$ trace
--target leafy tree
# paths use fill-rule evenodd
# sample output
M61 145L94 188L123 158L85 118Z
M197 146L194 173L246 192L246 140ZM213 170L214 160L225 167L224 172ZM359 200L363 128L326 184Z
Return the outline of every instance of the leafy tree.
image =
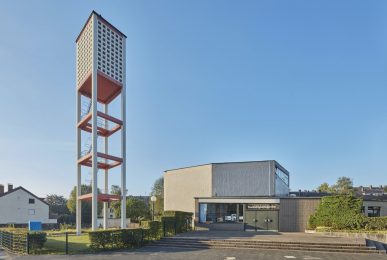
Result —
M150 217L150 211L148 206L146 202L143 200L133 197L128 197L126 201L127 212L126 213L127 218L131 218L131 221L136 222L137 222L143 219L149 219Z
M136 222L140 221L138 220L146 219L150 218L150 211L149 206L144 200L134 197L127 197L126 202L126 216L127 218L131 218L131 221ZM117 218L121 218L121 201L114 201L116 202L111 202L110 206L114 211ZM118 186L113 185L112 188L112 194L121 194L120 189L116 189Z
M120 186L116 185L112 185L111 188L111 194L117 195L121 195L121 190Z
M71 214L67 206L67 199L62 196L53 194L49 194L51 195L47 195L45 201L49 204L50 210L50 214L54 214L57 219L58 223L73 223L75 214Z
M336 193L343 194L352 194L354 191L353 186L353 182L350 178L343 176L344 177L339 177L336 183L333 187L333 189Z
M91 201L82 201L81 206L81 212L82 216L81 218L82 224L85 224L90 225L92 221L91 222L92 216L92 205ZM72 214L76 214L76 185L71 192L67 204L68 209ZM82 184L81 189L81 195L85 194L92 193L92 189L90 185L88 185ZM102 203L98 202L98 213L99 215L102 209ZM99 189L97 193L100 193Z
M121 215L121 201L115 201L110 203L110 207L112 208L114 212L116 217L119 218ZM121 195L121 190L120 186L116 185L112 185L111 188L111 194L117 195Z
M321 184L317 189L317 190L321 192L325 192L329 193L331 189L330 188L329 184L325 182Z
M163 177L160 177L154 182L151 193L151 196L156 196L157 199L155 203L154 202L154 214L157 215L162 215L164 211L164 181ZM153 206L153 204L151 201L150 202Z
M64 214L68 214L70 213L67 207L67 199L60 195L50 194L51 195L47 195L45 201L49 204L50 208L50 212L54 213L52 214L57 214L59 215Z
M322 192L325 192L335 194L354 194L355 190L353 186L353 181L349 178L344 176L339 178L338 178L336 183L335 184L331 186L328 183L324 182L316 189Z

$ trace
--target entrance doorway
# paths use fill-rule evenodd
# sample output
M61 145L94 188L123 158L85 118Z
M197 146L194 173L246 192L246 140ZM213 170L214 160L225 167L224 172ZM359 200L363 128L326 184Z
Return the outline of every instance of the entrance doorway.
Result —
M278 231L278 210L246 210L245 213L245 221L246 225L245 227L246 231Z

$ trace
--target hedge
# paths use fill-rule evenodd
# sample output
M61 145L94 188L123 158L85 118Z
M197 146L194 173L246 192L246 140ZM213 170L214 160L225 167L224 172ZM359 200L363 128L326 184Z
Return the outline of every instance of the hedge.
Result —
M163 227L162 222L158 221L141 221L141 227L147 230L148 240L149 239L158 239L162 237L163 235Z
M192 226L191 224L193 213L178 211L165 211L163 217L161 217L161 223L162 221L165 227L165 225L170 226L173 222L175 233L180 233L185 232L191 230Z
M35 250L43 248L45 243L47 240L47 234L44 232L34 232L28 234L29 242L28 241L29 246L29 250L35 251Z
M144 237L146 237L148 231L140 228L136 229L127 229L107 230L95 231L89 232L90 248L95 249L114 249L129 248L133 248L141 246L144 241Z
M361 198L356 198L350 195L338 195L336 196L329 196L323 197L321 203L318 207L315 213L310 216L308 223L308 229L325 230L387 230L387 217L366 217L361 212L363 202Z
M364 229L367 230L375 230L379 231L383 230L387 230L387 217L366 217L364 223Z
M160 217L160 221L141 221L141 228L135 229L125 229L109 230L93 231L89 232L90 246L93 249L111 249L132 248L141 246L144 243L151 240L159 239L164 236L173 235L191 230L192 213L173 211L166 211L164 216Z

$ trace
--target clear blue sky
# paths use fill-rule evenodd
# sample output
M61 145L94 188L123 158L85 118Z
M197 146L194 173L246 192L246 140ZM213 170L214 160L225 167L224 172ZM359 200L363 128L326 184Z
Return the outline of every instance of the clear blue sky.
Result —
M127 155L127 183L129 194L143 195L149 192L152 184L166 169L213 162L260 160L275 159L291 172L291 189L313 189L323 182L334 183L339 176L350 176L356 185L386 184L387 160L387 1L284 1L101 1L0 1L0 121L0 183L10 182L17 186L22 186L41 196L51 193L68 195L76 180L75 151L75 39L93 8L127 35ZM118 175L112 173L111 184L119 184ZM83 182L89 178L86 172Z

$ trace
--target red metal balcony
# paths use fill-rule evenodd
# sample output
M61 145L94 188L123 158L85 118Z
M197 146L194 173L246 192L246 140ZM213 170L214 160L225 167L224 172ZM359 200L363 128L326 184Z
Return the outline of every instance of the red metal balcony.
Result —
M115 118L104 113L97 111L97 116L107 120L116 124L113 128L109 129L107 129L103 127L97 126L97 134L100 136L104 137L108 137L110 136L122 128L123 123L122 120ZM92 112L90 112L77 124L78 128L91 133L92 131L92 124L88 122L92 119Z
M121 195L105 194L98 194L98 198L97 199L98 201L107 202L118 201L122 199ZM92 193L88 193L90 194L85 194L78 197L78 199L86 201L91 201L92 197Z
M100 161L99 160L97 164L99 169L109 169L113 168L122 164L123 160L122 158L117 157L110 155L98 152L97 155L97 159L101 158L107 160ZM78 160L78 164L89 167L92 167L92 153L90 152Z

